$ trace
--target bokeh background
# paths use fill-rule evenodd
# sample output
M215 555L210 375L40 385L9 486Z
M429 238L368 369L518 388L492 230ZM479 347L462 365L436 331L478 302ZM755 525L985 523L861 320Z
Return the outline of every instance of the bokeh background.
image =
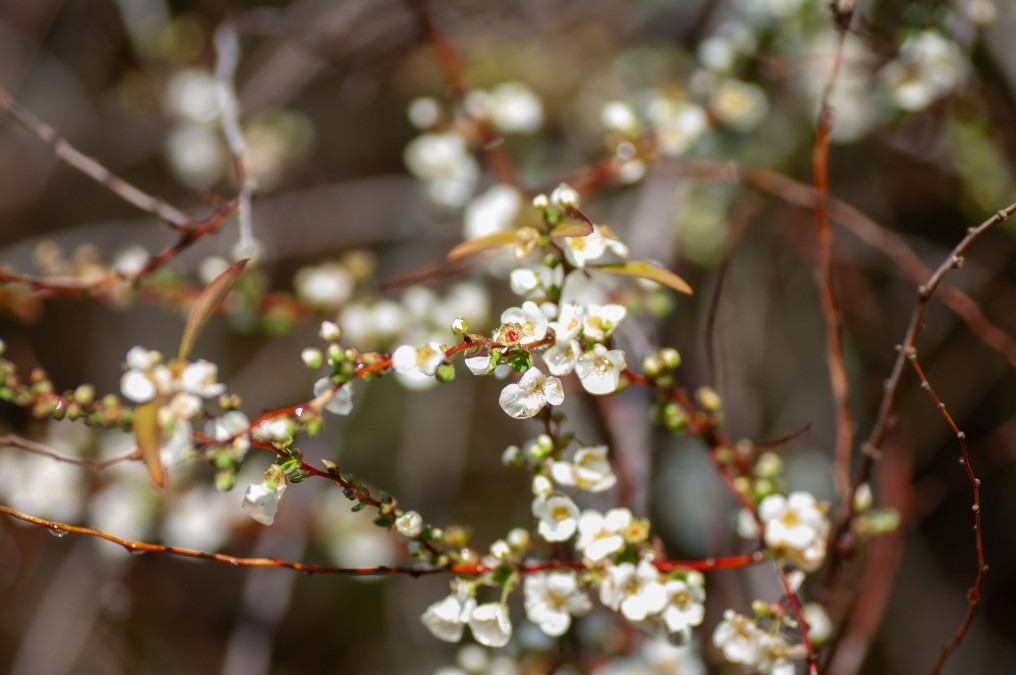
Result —
M230 196L237 188L207 85L215 67L214 30L229 19L241 38L236 85L252 171L260 184L252 222L262 250L258 284L282 297L269 317L242 306L210 323L194 354L214 361L248 414L306 399L317 375L301 365L300 350L316 344L319 319L339 317L350 343L384 350L404 335L441 334L462 313L482 327L516 301L485 264L445 266L445 253L463 238L464 203L494 183L481 167L465 183L465 198L441 198L406 167L406 146L421 134L406 115L412 101L431 96L445 113L455 104L447 80L408 4L391 0L260 2L137 0L0 0L0 87L112 171L193 214L208 213L210 194ZM503 140L523 182L535 195L616 151L600 114L608 101L689 100L708 112L708 125L680 150L587 197L583 210L616 230L638 259L654 259L680 272L697 291L692 299L659 292L621 338L632 363L648 344L680 348L682 386L713 385L723 397L726 435L760 442L808 430L781 448L787 485L832 500L831 461L834 429L815 276L813 212L702 167L719 160L770 169L809 184L817 97L830 61L833 33L824 2L806 0L433 2L429 13L460 52L469 82L489 91L506 82L524 83L541 101L541 123ZM243 570L155 555L131 556L113 545L2 521L0 525L0 670L15 673L426 673L455 662L457 647L435 641L418 622L423 608L447 593L447 579L305 577L279 570ZM1016 8L1004 1L888 2L859 1L836 94L831 190L904 240L933 268L966 231L1015 199ZM847 589L873 610L871 644L847 645L851 673L925 673L963 615L975 568L970 492L951 431L908 373L875 482L876 504L900 509L904 525L872 549L876 565L851 567ZM455 383L420 394L388 378L356 387L356 410L300 444L309 459L329 458L437 524L469 523L480 550L511 527L531 523L527 479L501 465L502 449L538 434L538 425L514 422L497 408L498 383L461 370ZM340 565L373 565L405 560L400 543L355 514L333 485L313 480L291 487L272 528L258 526L239 509L241 491L215 493L207 467L176 472L165 495L153 492L140 465L89 473L11 448L0 448L0 500L23 511L145 540ZM933 301L918 347L921 363L967 437L981 487L988 564L981 614L945 672L1007 673L1016 659L1011 608L1016 598L1014 363L988 346L941 304ZM170 291L199 285L212 257L231 257L238 235L232 222L175 260L146 293L113 301L35 298L15 286L0 287L0 336L18 369L44 368L60 390L91 382L100 393L118 391L124 353L136 343L171 353L179 340L187 297ZM57 160L45 145L6 118L0 121L0 263L25 272L119 264L173 242L170 231ZM697 441L661 432L647 421L651 398L641 390L598 402L582 398L572 382L566 410L580 438L609 442L631 481L630 505L648 517L674 559L748 551L733 529L734 505ZM916 287L882 250L836 227L835 266L859 438L866 436L916 296ZM1014 227L1002 226L979 241L948 281L967 291L1002 332L1016 336ZM102 457L131 448L130 435L34 419L5 405L2 428L67 451ZM724 609L779 595L768 569L710 575L707 620L698 638L711 672L738 672L716 660L707 639ZM568 655L582 642L607 655L621 640L609 618L594 615L558 653ZM314 299L306 275L337 265L351 292ZM907 60L906 40L926 30L949 42L921 64ZM269 459L252 451L240 483L259 477ZM539 647L515 606L519 651ZM732 80L742 86L729 101L716 93Z

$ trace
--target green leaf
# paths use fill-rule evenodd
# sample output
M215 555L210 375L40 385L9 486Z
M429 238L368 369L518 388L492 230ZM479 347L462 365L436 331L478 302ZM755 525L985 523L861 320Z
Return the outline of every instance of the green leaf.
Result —
M642 261L634 261L621 264L595 266L594 268L608 273L639 277L652 281L682 293L689 295L693 294L692 288L679 276L664 267Z
M513 231L500 231L494 233L465 241L454 247L448 254L447 258L451 261L486 250L508 246L514 244L517 234Z
M166 480L165 471L162 465L160 456L161 434L157 421L158 401L154 400L136 407L133 416L133 429L138 449L154 485L160 489L165 487Z
M203 289L191 307L188 316L180 344L178 355L179 359L186 359L203 326L211 316L215 310L235 284L249 260L243 259L233 264Z

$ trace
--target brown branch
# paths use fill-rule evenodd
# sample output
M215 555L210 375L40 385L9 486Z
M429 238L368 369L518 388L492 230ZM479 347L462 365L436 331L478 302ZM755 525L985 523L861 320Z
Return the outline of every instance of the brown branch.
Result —
M93 158L79 151L51 127L37 118L31 113L19 105L4 88L0 87L0 109L27 131L51 147L55 155L62 161L105 187L124 200L141 210L156 216L167 223L179 229L189 228L193 223L193 219L162 200L146 193L123 179L116 176Z
M834 484L841 503L850 498L850 467L854 440L853 419L850 403L848 378L843 350L843 325L833 284L832 255L832 232L830 227L828 166L829 162L829 148L834 112L828 103L840 69L849 16L844 23L837 22L838 35L833 64L823 94L818 118L816 138L812 158L816 196L816 226L819 267L819 292L826 336L826 360L836 411L836 438L834 460Z
M975 475L970 459L965 434L958 426L944 403L933 389L917 358L916 351L911 347L906 350L906 358L921 382L921 388L927 392L944 419L958 439L961 455L960 462L964 469L970 483L973 497L974 533L977 562L977 573L973 584L968 590L967 595L968 605L966 613L959 627L951 639L941 651L930 672L934 675L939 673L952 652L959 646L976 615L981 596L983 578L988 568L985 560L981 520L980 481Z
M124 539L95 528L76 526L23 513L0 504L0 512L16 519L43 527L57 534L71 533L99 538L120 546L132 554L157 553L210 561L235 567L260 567L288 569L310 575L379 576L406 575L414 577L438 574L473 576L490 573L498 568L481 563L453 563L441 566L413 566L337 567L268 558L248 558L208 552L181 547ZM663 573L680 570L706 571L742 568L762 562L766 557L762 550L728 557L681 561L658 561L653 564ZM548 562L524 564L516 568L519 574L528 574L556 570L587 570L584 562L557 560Z
M89 469L101 470L118 463L125 461L136 460L140 458L136 451L107 458L98 459L73 456L61 453L47 446L13 434L0 435L0 446L14 447L59 461L77 465Z

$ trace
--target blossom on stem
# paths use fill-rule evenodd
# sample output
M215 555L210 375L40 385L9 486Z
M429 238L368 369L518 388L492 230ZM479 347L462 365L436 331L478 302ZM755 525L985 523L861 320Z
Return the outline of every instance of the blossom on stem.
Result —
M808 492L794 492L787 497L777 494L767 495L759 505L758 514L764 526L764 540L776 557L784 557L802 570L809 572L815 571L822 563L826 554L826 542L831 528L827 514L828 504L819 502Z
M511 638L512 628L507 606L502 603L487 603L476 606L470 615L468 621L471 630L476 641L485 646L496 648L505 646Z
M600 395L613 393L617 389L620 379L620 374L627 366L624 352L620 350L608 350L603 344L597 343L592 350L581 355L577 361L575 369L582 385L589 393Z
M621 551L625 545L624 532L633 522L632 512L626 508L609 509L605 514L592 510L583 511L578 522L578 529L579 535L576 544L576 549L582 552L586 560L593 563L599 562L611 554Z
M566 496L558 494L547 496L538 495L534 500L532 506L533 515L539 519L538 534L547 541L554 542L565 541L573 536L578 526L579 510L572 500Z
M539 413L546 404L559 405L564 401L564 392L561 382L557 377L544 375L537 367L531 367L523 375L517 384L513 383L508 385L503 389L499 398L499 402L503 410L509 415L517 419L524 419L532 417Z
M609 567L606 576L600 586L600 599L604 605L616 611L620 611L630 621L641 621L662 611L669 601L663 585L659 582L659 573L650 560L642 559L637 566L631 563L623 563Z
M476 606L476 602L467 586L459 581L453 584L453 593L429 606L421 617L421 621L434 636L441 640L449 642L457 642L461 639L464 627L469 620Z
M535 572L526 576L524 584L525 608L528 619L539 626L541 630L549 636L556 637L564 634L570 626L572 616L586 614L592 607L588 596L580 590L575 572L571 571Z
M263 525L269 526L273 524L281 498L288 485L283 481L280 485L270 478L266 478L263 482L249 484L245 492L241 508L252 518Z
M608 449L606 445L579 448L572 462L558 461L551 462L551 476L560 485L593 492L602 492L611 488L616 482L616 477L613 472L607 457Z

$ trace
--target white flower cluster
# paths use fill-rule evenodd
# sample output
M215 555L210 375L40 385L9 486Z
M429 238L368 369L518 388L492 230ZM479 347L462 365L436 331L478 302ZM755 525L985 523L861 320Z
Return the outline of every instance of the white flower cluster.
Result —
M452 583L452 593L443 599L429 606L421 617L422 622L435 637L448 642L458 642L462 637L465 625L469 626L477 642L487 647L504 647L512 636L512 627L507 606L502 603L493 603L477 604L474 596L475 590L474 586L458 579Z
M768 495L759 504L758 515L764 527L763 538L775 559L783 559L806 572L813 572L820 567L826 556L827 541L831 527L828 515L829 504L818 502L810 493L799 491L786 496L779 494ZM746 518L743 514L739 517L738 530L741 535L750 538L757 537L757 527L750 515Z
M480 177L480 167L473 153L473 147L477 142L475 126L470 120L452 120L441 129L444 112L439 104L433 98L426 97L413 100L408 111L410 121L424 132L407 145L403 158L408 170L425 183L428 196L434 203L451 208L460 208L466 205L473 193ZM488 91L474 90L465 95L464 106L470 118L487 120L502 133L530 134L539 130L543 123L543 109L541 101L532 90L522 83L508 81Z
M759 672L771 675L792 675L796 672L794 661L802 659L807 655L803 645L789 643L780 633L760 628L757 622L731 610L724 612L724 619L717 626L713 634L713 644L722 651L724 658L731 662L751 666Z
M225 386L217 381L217 366L205 360L190 362L183 361L164 364L160 353L136 346L129 350L126 356L127 369L121 379L121 390L125 398L137 404L145 404L158 399L157 422L163 433L160 456L163 466L174 466L186 462L192 449L193 432L192 421L203 411L203 399L217 396L225 392ZM218 440L225 440L246 426L246 418L239 412L212 425L214 434ZM242 454L249 445L249 440L237 438L233 441Z
M936 100L951 93L961 84L966 68L965 58L957 44L937 31L925 30L909 36L902 45L897 59L887 64L882 70L882 77L895 103L901 108L908 111L922 110Z

